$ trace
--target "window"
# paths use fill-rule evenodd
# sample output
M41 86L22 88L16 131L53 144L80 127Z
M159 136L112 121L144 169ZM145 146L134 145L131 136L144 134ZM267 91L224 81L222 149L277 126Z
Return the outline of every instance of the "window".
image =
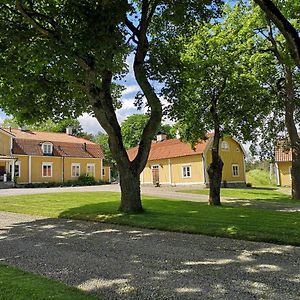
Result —
M80 164L78 163L72 163L71 168L71 176L74 177L79 177L80 175Z
M20 161L16 161L15 164L14 176L16 177L20 177L21 175L20 176L21 172L21 163ZM11 163L9 163L9 173L12 174L12 168L13 164Z
M102 176L105 176L105 168L102 168Z
M191 176L191 166L182 166L182 177L185 178L190 178Z
M228 142L224 141L222 141L221 145L221 149L224 150L229 150L229 146Z
M87 164L87 175L95 177L95 164Z
M53 163L48 163L44 162L46 163L42 163L42 177L52 177L53 169Z
M52 155L53 149L53 144L51 143L43 143L42 146L42 150L44 155Z
M239 175L239 165L232 165L232 174L234 177L238 177Z

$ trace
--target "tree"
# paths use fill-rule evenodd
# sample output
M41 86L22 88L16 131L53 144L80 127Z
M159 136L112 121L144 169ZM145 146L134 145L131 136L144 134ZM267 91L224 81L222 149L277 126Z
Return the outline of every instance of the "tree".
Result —
M262 123L269 106L271 96L268 90L262 87L267 83L264 76L258 75L256 71L264 67L264 57L269 54L252 53L259 42L251 32L244 31L243 22L237 22L243 14L246 8L242 5L238 5L232 12L227 8L228 14L224 15L224 21L220 23L202 23L192 27L190 33L180 37L170 38L167 49L160 50L160 63L168 65L170 69L158 70L156 76L161 80L167 82L163 92L172 104L171 116L179 121L184 132L183 137L193 145L201 138L206 139L208 131L214 131L211 154L212 161L207 170L210 184L209 205L220 205L220 191L222 175L223 163L219 154L219 142L222 137L229 134L239 136L246 140L256 139L255 129Z
M266 14L267 18L271 20L276 26L280 31L285 38L287 43L288 48L291 56L294 60L295 64L300 68L300 38L298 32L296 28L284 15L281 11L278 6L276 6L272 0L254 0ZM289 8L293 1L290 1L287 6L285 2L279 1L275 1L279 4L283 4ZM298 6L298 1L294 1L294 7ZM293 11L291 8L290 12L291 10L295 14L297 14L297 9ZM294 18L298 18L300 17L294 14ZM299 10L299 5L298 7Z
M126 120L125 119L121 125L121 130L125 147L128 149L137 146L139 143L142 132L149 119L149 116L141 114L136 114L129 116ZM174 138L174 134L171 129L173 128L170 125L166 124L161 124L158 129L156 133L152 136L152 139L155 139L157 133L159 132L163 132L167 134L168 138Z
M4 110L20 119L25 119L33 121L65 115L75 117L84 112L92 112L109 136L109 146L120 173L121 197L120 210L124 212L142 212L139 176L146 164L153 134L157 131L162 117L162 107L158 96L148 78L146 63L150 45L149 36L154 41L159 30L150 31L153 21L162 30L168 22L179 29L197 17L214 15L220 0L208 0L204 1L188 0L181 1L177 0L155 1L149 0L131 1L119 0L103 1L89 0L80 1L72 0L68 1L56 0L43 1L23 0L3 0L1 4L0 17L0 46L1 52L0 63L1 85L0 104ZM133 66L135 78L144 95L150 110L149 119L140 138L138 154L132 162L128 158L115 112L121 90L115 82L127 73L127 67L125 61L130 52L135 56Z
M292 2L287 5L282 6L282 11L292 20L291 23L287 20L275 5L270 1L259 1L260 6L262 6L266 12L265 16L260 16L260 20L257 27L258 34L264 36L267 44L267 49L273 54L276 61L276 68L278 75L277 88L276 88L278 99L277 109L283 112L283 118L279 119L276 123L285 125L288 136L288 143L292 152L292 167L291 171L292 185L292 198L300 200L300 138L297 131L297 127L300 119L300 88L299 83L300 75L298 65L299 52L300 46L300 40L296 30L297 25L293 26L292 23L298 24L293 21L295 8L298 4ZM277 31L276 26L280 29L280 32ZM296 48L298 44L299 49ZM281 7L280 3L277 4Z
M57 132L62 132L60 133L66 132L66 128L69 126L73 127L72 128L72 134L76 136L86 138L91 140L93 137L92 135L85 132L84 132L82 127L80 123L77 119L73 119L69 118L65 119L55 122L50 119L46 120L45 121L32 124L27 124L23 122L21 124L14 118L8 118L3 120L2 126L7 128L9 127L16 128L25 126L28 130L40 131Z
M100 132L98 132L93 139L94 142L100 145L103 151L105 157L104 162L104 163L109 165L110 167L111 177L115 179L118 177L118 173L116 163L114 159L112 157L111 152L109 148L108 140L109 138L107 134Z

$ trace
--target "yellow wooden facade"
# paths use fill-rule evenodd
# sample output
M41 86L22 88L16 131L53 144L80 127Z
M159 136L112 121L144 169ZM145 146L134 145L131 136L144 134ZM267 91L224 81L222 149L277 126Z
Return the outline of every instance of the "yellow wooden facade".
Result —
M281 186L291 186L292 183L291 178L291 172L292 162L288 161L284 162L277 162L276 171L277 169L277 184Z
M103 167L103 159L99 158L64 157L58 156L36 156L12 154L11 150L12 148L12 142L13 136L10 135L0 130L0 170L4 168L6 173L10 173L12 168L11 164L18 165L19 173L15 176L14 180L19 184L50 182L65 182L71 180L77 180L79 176L72 176L72 165L75 164L79 166L80 175L89 174L95 177L97 181L102 180L106 182L110 182L110 167ZM51 176L43 176L43 164L51 164L52 166ZM90 169L88 171L88 165Z
M211 146L212 138L203 152L205 153L172 158L148 161L146 166L140 177L141 184L156 184L177 186L178 185L208 184L208 175L206 170L211 160ZM227 141L228 149L222 149L220 142L220 154L224 164L222 181L225 181L229 184L245 184L246 180L245 173L245 154L243 148L237 141L230 137L226 137L223 141ZM153 173L153 168L158 168L159 176L158 182L154 182ZM184 169L189 166L189 176L184 176ZM233 167L238 168L238 174L234 174Z

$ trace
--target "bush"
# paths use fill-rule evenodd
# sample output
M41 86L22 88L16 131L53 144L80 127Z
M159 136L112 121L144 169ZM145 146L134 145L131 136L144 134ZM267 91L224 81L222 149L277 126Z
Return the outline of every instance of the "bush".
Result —
M79 185L95 185L97 183L94 177L87 174L79 176L78 181Z
M94 177L92 176L86 175L82 175L77 179L79 180L71 180L63 182L50 182L38 183L18 184L15 186L18 188L42 188L61 187L65 187L82 186L101 185L106 183L100 180L101 181L96 181Z

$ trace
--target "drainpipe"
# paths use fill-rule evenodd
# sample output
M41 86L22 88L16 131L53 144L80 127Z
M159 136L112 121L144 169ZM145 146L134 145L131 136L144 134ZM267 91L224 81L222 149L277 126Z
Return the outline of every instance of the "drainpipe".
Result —
M64 172L65 174L64 169L64 156L62 156L62 181L64 184L65 179L64 181Z

